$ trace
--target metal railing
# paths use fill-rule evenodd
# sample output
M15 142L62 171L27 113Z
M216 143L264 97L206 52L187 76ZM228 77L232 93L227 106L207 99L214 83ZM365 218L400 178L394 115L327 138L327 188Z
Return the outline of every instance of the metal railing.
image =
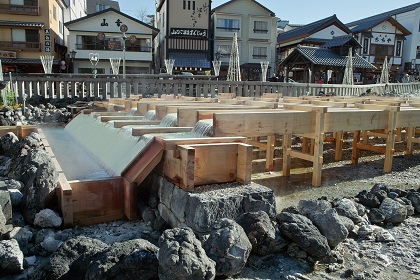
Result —
M17 95L20 103L24 97L41 96L48 98L59 99L71 97L107 99L111 98L137 96L148 97L155 96L159 97L163 94L172 94L177 96L212 97L217 97L218 93L233 93L237 96L248 97L260 97L265 93L281 93L285 96L295 97L309 95L361 96L369 92L381 95L391 94L401 96L420 95L420 82L404 83L359 85L321 84L288 83L276 82L246 81L241 82L217 80L215 76L151 75L146 74L132 75L126 75L125 79L120 76L98 74L96 78L89 74L52 74L48 75L40 74L12 74L13 88L17 89ZM126 95L123 94L124 82L127 87ZM9 76L5 76L5 80L9 80Z

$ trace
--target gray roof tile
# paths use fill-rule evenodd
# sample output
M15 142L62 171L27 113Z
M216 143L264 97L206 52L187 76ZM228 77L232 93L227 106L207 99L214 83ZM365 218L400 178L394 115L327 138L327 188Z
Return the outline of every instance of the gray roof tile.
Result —
M12 21L0 21L0 26L11 26L28 27L36 27L40 28L44 27L45 24L42 22L30 22Z

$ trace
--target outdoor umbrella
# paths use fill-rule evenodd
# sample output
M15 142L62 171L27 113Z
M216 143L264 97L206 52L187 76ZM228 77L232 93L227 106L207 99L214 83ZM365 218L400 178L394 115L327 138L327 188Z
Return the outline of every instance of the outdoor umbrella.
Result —
M353 65L352 48L349 48L349 51L346 62L346 66L345 70L342 84L353 85Z
M388 64L387 57L386 55L384 61L383 65L380 79L380 83L388 83L389 81L389 69Z

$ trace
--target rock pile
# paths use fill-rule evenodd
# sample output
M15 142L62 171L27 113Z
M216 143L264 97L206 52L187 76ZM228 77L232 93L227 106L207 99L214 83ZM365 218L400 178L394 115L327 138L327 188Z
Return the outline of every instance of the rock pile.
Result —
M383 184L375 184L371 190L360 192L355 198L303 200L296 206L287 208L274 216L264 211L245 213L234 219L221 219L206 232L195 232L190 227L166 229L162 232L152 232L151 222L117 222L84 228L62 229L62 221L53 199L58 175L37 134L33 133L20 141L14 134L10 133L0 138L0 279L189 279L213 279L218 276L231 277L241 273L251 255L262 256L282 254L307 260L312 263L319 262L332 264L344 262L343 257L335 249L348 239L372 239L378 242L394 242L394 237L383 227L402 223L409 216L420 212L420 189L407 191L389 187Z

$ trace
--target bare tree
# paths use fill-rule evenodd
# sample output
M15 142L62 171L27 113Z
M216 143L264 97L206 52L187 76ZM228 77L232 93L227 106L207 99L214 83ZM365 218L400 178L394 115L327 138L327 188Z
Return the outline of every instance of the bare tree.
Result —
M141 10L137 10L136 17L141 21L147 24L152 25L153 25L153 21L154 15L150 15L146 9L144 8L139 9Z

